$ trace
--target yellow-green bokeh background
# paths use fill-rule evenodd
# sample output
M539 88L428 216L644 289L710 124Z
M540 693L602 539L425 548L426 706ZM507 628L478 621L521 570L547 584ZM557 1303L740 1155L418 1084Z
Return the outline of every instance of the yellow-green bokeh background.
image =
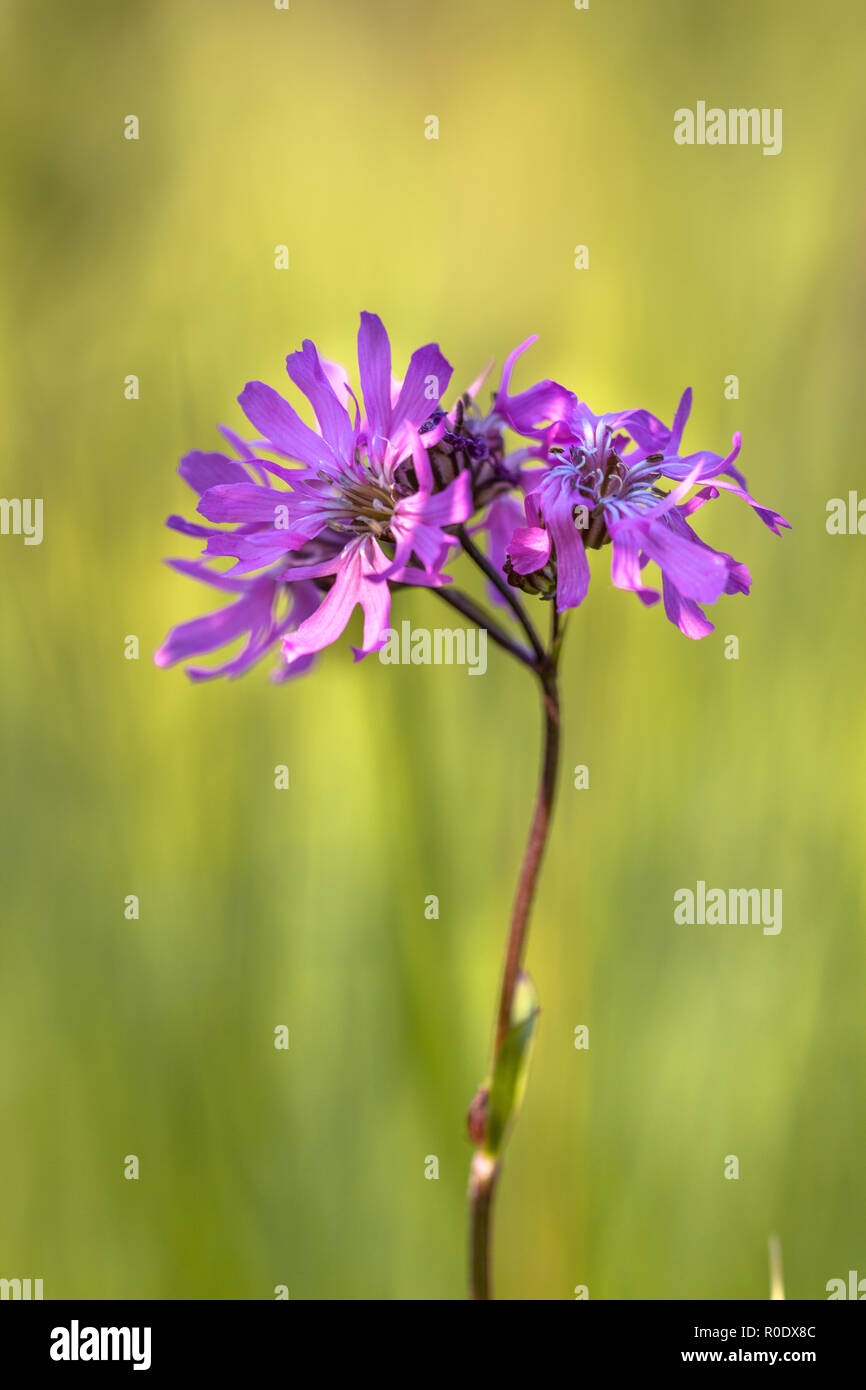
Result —
M826 500L862 485L863 166L862 13L856 2L617 0L412 4L250 0L77 5L7 0L4 234L7 294L2 494L45 498L44 544L0 539L4 751L0 992L0 1276L43 1277L46 1297L269 1298L280 1283L296 1298L460 1298L464 1290L465 1106L483 1072L502 942L536 768L538 729L530 680L495 652L484 680L457 670L354 665L344 642L303 682L275 689L261 668L241 682L195 686L149 661L168 626L205 608L212 596L160 564L196 547L163 531L164 516L191 504L173 468L186 449L217 447L216 423L241 424L235 396L250 377L281 385L283 357L309 335L327 355L351 361L359 309L384 316L399 368L418 343L440 339L460 385L530 332L542 335L519 379L556 375L600 410L641 403L668 419L685 384L696 390L688 443L720 449L741 426L748 481L795 526L778 540L733 498L707 509L704 534L750 564L754 595L721 601L715 635L695 644L608 583L608 554L594 556L591 598L571 623L565 682L564 779L528 957L544 1008L528 1097L509 1151L498 1211L496 1265L501 1297L566 1299L583 1282L593 1298L767 1298L767 1234L781 1235L789 1297L824 1298L827 1279L866 1268L864 1201L863 538L826 535ZM673 926L672 893L697 881L784 889L783 933ZM676 147L672 112L697 103L784 108L784 149ZM400 599L398 614L434 626L446 612L427 593ZM588 763L591 789L573 790L569 770ZM273 790L274 764L290 765L291 790ZM271 1046L278 1023L292 1030L288 1054ZM273 269L275 244L290 246L291 270ZM123 399L126 374L140 375L141 400ZM138 143L121 138L127 113L141 120ZM726 1154L740 1157L740 1181L723 1180ZM590 247L589 271L572 268L576 243ZM588 1054L571 1045L579 1023L591 1028ZM124 660L126 635L140 636L142 659ZM128 893L140 895L140 921L123 919ZM140 1156L140 1181L122 1179L129 1153ZM740 376L740 400L723 398L726 374ZM724 660L725 635L739 636L740 661ZM440 920L424 920L429 893L440 895ZM423 138L426 115L439 116L439 141Z

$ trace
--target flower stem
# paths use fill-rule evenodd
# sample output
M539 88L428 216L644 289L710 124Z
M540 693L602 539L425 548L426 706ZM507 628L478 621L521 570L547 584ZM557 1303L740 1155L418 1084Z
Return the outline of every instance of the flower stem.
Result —
M475 544L464 526L460 524L455 532L464 550L489 581L499 592L522 627L533 648L536 660L540 665L546 662L547 656L542 642L514 588L509 584L503 574L495 567Z
M514 992L526 945L530 914L551 821L558 765L560 725L560 714L556 675L553 671L541 677L544 729L544 747L541 773L530 832L526 846L514 902L503 971L496 1030L495 1053L499 1051L510 1024Z
M500 1164L486 1161L480 1152L475 1153L470 1174L470 1283L472 1300L490 1300L492 1296L490 1263L492 1212L493 1201Z
M522 663L534 670L537 665L531 653L511 638L499 624L478 604L467 595L460 591L449 587L436 588L431 591L459 612L473 624L486 630L495 643L507 651Z
M557 679L557 661L561 640L554 611L551 646L552 654L536 665L541 689L543 718L543 749L541 770L531 825L519 877L505 951L495 1026L491 1077L512 1024L515 993L526 948L531 910L551 823L559 760L560 714ZM492 1297L491 1263L492 1206L501 1166L501 1147L492 1155L485 1145L484 1115L488 1091L484 1086L474 1099L469 1116L470 1133L476 1144L469 1184L470 1220L470 1274L471 1298L486 1301Z

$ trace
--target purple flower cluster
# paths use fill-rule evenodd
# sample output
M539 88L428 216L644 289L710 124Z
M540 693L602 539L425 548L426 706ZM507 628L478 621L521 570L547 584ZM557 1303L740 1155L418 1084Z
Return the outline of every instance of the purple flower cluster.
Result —
M317 427L307 424L284 397L260 381L247 384L238 401L259 438L246 442L225 427L222 432L232 452L190 452L178 472L198 496L199 522L170 516L170 528L205 541L200 561L170 560L174 568L235 597L232 603L173 629L154 658L161 667L204 655L243 638L240 653L216 667L188 666L192 678L240 675L278 644L283 652L277 680L306 670L317 653L341 637L358 605L363 613L363 634L356 660L381 648L386 642L392 589L405 585L453 586L445 567L471 534L484 534L488 565L498 579L567 610L583 602L590 578L588 552L610 544L613 585L634 591L645 605L663 599L666 616L692 639L713 630L701 607L726 594L750 592L747 566L701 541L689 520L707 502L728 491L746 501L776 534L788 522L750 497L738 468L739 434L726 458L708 451L683 455L681 444L692 396L685 392L670 428L644 409L595 416L574 393L548 379L514 395L509 388L515 360L534 338L509 355L489 411L477 404L487 372L448 409L441 403L453 372L435 343L415 350L402 381L392 376L390 342L379 317L363 312L357 339L361 405L343 368L320 357L310 340L286 359L287 375L309 403ZM652 561L661 573L661 594L647 583L644 571ZM506 449L506 431L520 438L515 448Z

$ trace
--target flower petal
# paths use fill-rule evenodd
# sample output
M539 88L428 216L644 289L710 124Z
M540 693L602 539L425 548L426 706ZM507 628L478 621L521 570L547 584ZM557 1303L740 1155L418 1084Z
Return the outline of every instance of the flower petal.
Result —
M661 520L640 524L640 536L642 548L685 597L708 603L716 601L724 591L728 578L728 567L723 556L707 547L697 544L678 535Z
M288 508L294 499L290 492L281 491L247 481L239 484L218 485L208 489L200 499L197 509L206 519L217 522L260 522L273 524L278 508Z
M559 497L551 503L545 498L544 509L545 520L551 534L557 562L557 611L579 606L585 597L589 586L590 570L583 539L574 522L574 508L576 499L569 485L561 487Z
M215 486L222 484L249 483L249 475L243 465L223 454L216 452L192 451L184 456L179 465L178 472L191 488L200 495Z
M293 382L311 402L323 436L333 445L338 456L346 460L352 459L354 448L354 435L348 412L337 396L312 341L304 340L301 350L288 356L286 362L287 372Z
M697 497L708 498L718 496L718 490L726 491L745 500L752 508L765 525L775 534L780 535L782 529L792 529L791 524L780 514L770 507L759 503L741 486L716 479L710 487L702 490Z
M387 439L391 420L391 352L389 339L381 319L377 315L364 311L361 315L361 321L358 335L358 354L359 372L365 408L371 434L374 438Z
M615 587L634 591L646 606L650 606L658 602L660 595L658 591L644 585L642 581L642 572L639 547L625 538L613 540L612 549L611 580Z
M426 421L438 405L449 384L452 374L452 368L441 352L437 344L429 344L418 349L412 354L405 379L394 407L389 430L393 436L405 421L417 428Z
M663 594L665 613L669 620L678 627L683 634L692 639L697 640L707 635L714 630L714 626L694 601L684 597L670 578L663 574Z
M237 399L249 420L278 451L315 469L324 466L335 467L337 460L332 450L320 435L303 422L291 405L272 388L261 382L249 382Z
M172 629L154 656L156 666L167 667L191 656L203 654L225 645L261 621L269 610L270 599L259 593L253 592L211 613L181 624Z
M540 382L523 392L512 396L508 394L511 377L516 360L526 349L537 341L538 335L532 335L511 352L504 362L501 380L494 403L494 409L515 432L526 435L540 432L552 423L561 421L577 404L577 397L554 381L547 379Z
M514 531L507 548L507 554L514 571L521 575L528 575L544 568L550 559L551 541L549 532L542 527L518 527Z

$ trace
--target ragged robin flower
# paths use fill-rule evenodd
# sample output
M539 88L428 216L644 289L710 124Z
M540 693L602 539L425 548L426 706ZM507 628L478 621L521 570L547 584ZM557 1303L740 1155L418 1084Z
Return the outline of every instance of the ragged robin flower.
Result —
M224 588L242 585L242 598L229 610L174 631L156 656L161 665L213 646L222 631L228 639L248 631L248 664L279 639L290 673L304 668L299 663L339 638L358 604L364 612L363 640L356 659L379 649L386 639L390 604L389 582L437 587L449 581L441 570L455 538L445 529L467 520L473 508L471 474L462 469L445 486L437 485L420 431L427 426L427 446L444 435L435 416L452 370L435 343L416 350L402 382L392 380L390 342L379 317L363 312L358 337L358 365L364 409L359 406L343 369L322 360L310 340L287 358L287 375L310 402L319 428L310 427L280 394L261 382L248 383L238 400L261 438L250 445L231 437L242 457L239 462L222 455L189 455L179 470L201 495L197 510L211 526L170 518L170 526L205 539L205 562L231 557L236 564L207 581ZM277 616L278 599L285 588L298 599L287 616ZM207 580L209 571L199 566L194 577Z
M634 591L645 605L654 605L662 596L667 617L687 636L698 639L714 629L699 605L714 603L722 594L749 593L751 578L747 567L725 552L714 550L695 533L688 519L708 501L727 491L745 500L776 535L789 522L751 497L735 464L742 443L737 433L730 453L725 457L708 451L682 456L679 449L691 404L691 390L683 395L671 429L644 409L595 416L585 404L576 402L543 432L542 442L531 451L544 467L523 474L525 525L516 529L507 548L506 570L511 583L543 597L554 597L560 611L580 606L587 593L590 575L588 551L612 545L611 579L615 586ZM652 560L661 572L662 594L645 581L644 570ZM704 484L694 496L688 495L697 484Z

